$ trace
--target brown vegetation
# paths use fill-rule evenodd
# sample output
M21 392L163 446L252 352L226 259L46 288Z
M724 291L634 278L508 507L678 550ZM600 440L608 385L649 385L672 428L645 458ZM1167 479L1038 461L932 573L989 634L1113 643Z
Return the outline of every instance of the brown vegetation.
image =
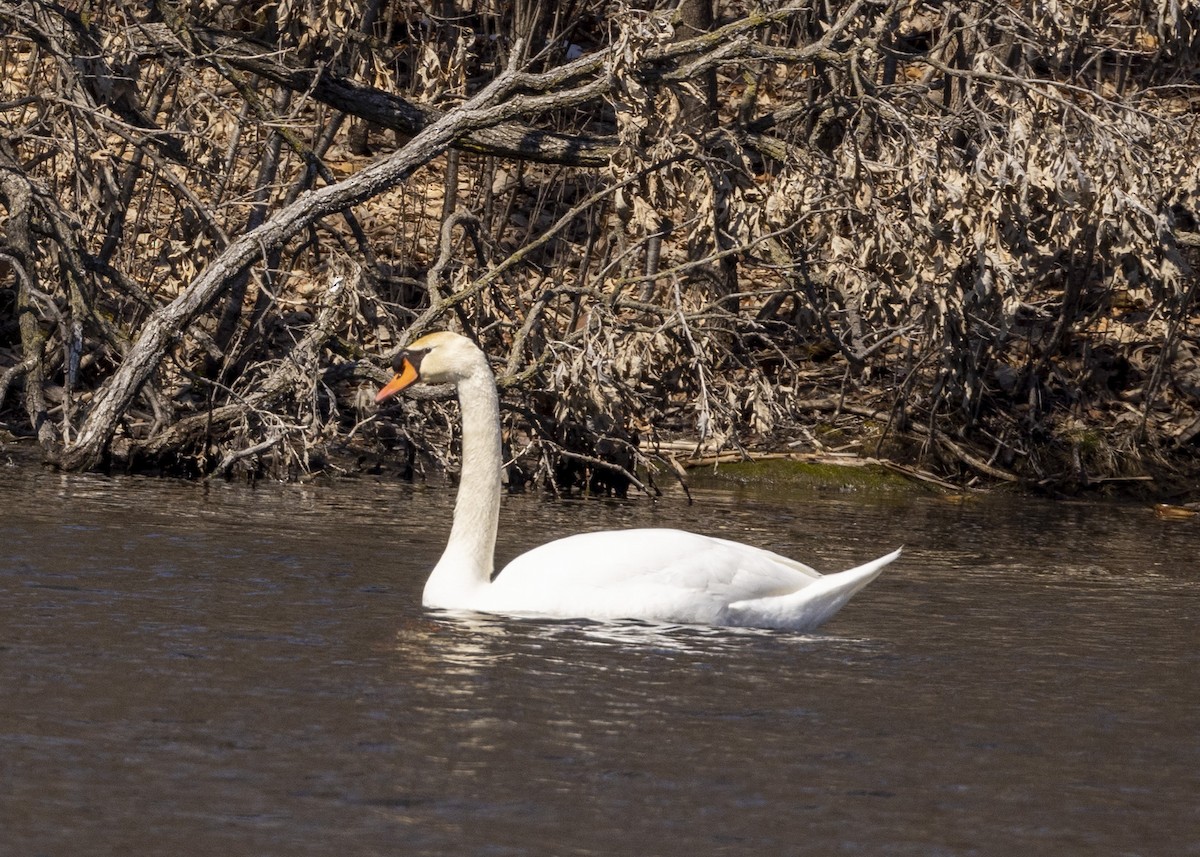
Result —
M1200 6L1131 3L993 7L972 2L619 2L295 0L256 3L0 0L0 204L0 421L63 467L295 475L324 467L375 466L382 449L425 447L444 402L405 402L395 419L379 420L370 398L392 351L432 328L458 327L493 354L505 397L508 435L526 478L553 473L568 486L602 475L604 459L634 473L641 464L680 458L679 439L698 451L786 449L883 455L959 483L1021 482L1058 489L1195 478L1200 429L1200 308L1196 301L1200 211ZM596 490L622 490L622 479L599 479Z

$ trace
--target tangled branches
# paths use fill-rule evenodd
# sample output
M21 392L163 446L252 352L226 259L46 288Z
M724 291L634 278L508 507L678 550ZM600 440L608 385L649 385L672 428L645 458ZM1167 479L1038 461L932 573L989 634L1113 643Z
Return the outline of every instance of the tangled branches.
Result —
M0 191L6 211L0 260L0 417L66 468L120 465L203 474L243 469L293 475L331 465L338 449L369 465L378 446L421 446L443 403L406 402L403 430L376 419L367 394L389 352L429 330L452 325L473 335L493 356L504 393L514 480L553 475L556 485L620 491L650 471L666 441L684 439L696 450L782 447L861 451L916 462L958 481L1022 480L1059 487L1191 470L1200 433L1200 309L1195 304L1200 182L1195 171L1197 14L1192 7L1012 7L894 2L723 4L707 23L688 0L674 9L580 0L565 14L538 2L493 12L465 2L456 18L438 19L404 4L327 0L242 6L115 3L88 17L37 0L3 0Z

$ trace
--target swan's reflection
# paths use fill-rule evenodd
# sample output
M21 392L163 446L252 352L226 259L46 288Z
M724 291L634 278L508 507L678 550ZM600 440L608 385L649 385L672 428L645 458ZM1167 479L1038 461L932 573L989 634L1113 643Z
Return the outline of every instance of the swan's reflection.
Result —
M497 756L516 754L535 765L550 759L568 768L622 742L625 736L673 717L727 719L762 716L766 689L774 686L781 664L794 664L810 655L827 670L831 652L836 662L859 660L879 643L831 636L765 630L653 624L523 619L473 613L418 612L395 634L395 672L404 689L413 718L404 728L405 740L419 740L441 770L475 781L492 775L489 766ZM780 705L794 716L805 709L802 698L790 696ZM438 730L415 736L410 723L437 723ZM710 692L715 681L730 692Z
M584 659L579 656L589 649L603 649L606 655L624 653L641 657L659 655L677 660L682 656L709 661L733 654L744 655L746 648L758 645L804 649L834 646L858 648L870 641L826 634L797 633L767 629L661 624L632 621L616 622L510 617L463 611L430 611L419 620L397 630L396 647L407 659L416 657L442 675L489 669L497 664L531 656L543 659L547 664L561 662L569 653L577 665Z

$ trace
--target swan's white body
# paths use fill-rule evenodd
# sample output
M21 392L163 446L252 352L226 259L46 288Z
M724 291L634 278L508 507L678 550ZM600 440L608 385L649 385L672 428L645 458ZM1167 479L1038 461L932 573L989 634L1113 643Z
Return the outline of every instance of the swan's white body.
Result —
M585 533L550 542L517 557L492 579L502 466L498 400L493 376L484 354L466 338L445 332L422 337L395 359L396 377L376 398L380 402L418 380L457 385L463 424L462 472L452 527L446 549L425 585L423 601L426 607L525 616L761 627L807 631L825 622L899 554L899 550L848 571L824 576L801 563L760 548L674 529L642 529Z

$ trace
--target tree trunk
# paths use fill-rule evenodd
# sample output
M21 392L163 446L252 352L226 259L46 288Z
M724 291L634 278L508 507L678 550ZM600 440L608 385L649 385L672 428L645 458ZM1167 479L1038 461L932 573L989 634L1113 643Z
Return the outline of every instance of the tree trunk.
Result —
M701 134L718 126L717 105L717 76L715 67L702 72L699 78L690 82L691 86L682 87L680 95L683 128L690 133ZM678 11L678 24L675 30L675 41L683 41L707 34L711 31L714 23L712 4L713 0L681 0Z
M16 308L22 351L29 363L24 380L24 401L29 421L43 450L49 452L56 440L45 396L45 353L46 337L39 320L42 311L54 309L51 297L42 295L37 282L37 269L32 263L34 256L30 227L32 215L32 192L15 156L6 142L0 142L0 190L9 211L0 252L5 256L18 281Z

